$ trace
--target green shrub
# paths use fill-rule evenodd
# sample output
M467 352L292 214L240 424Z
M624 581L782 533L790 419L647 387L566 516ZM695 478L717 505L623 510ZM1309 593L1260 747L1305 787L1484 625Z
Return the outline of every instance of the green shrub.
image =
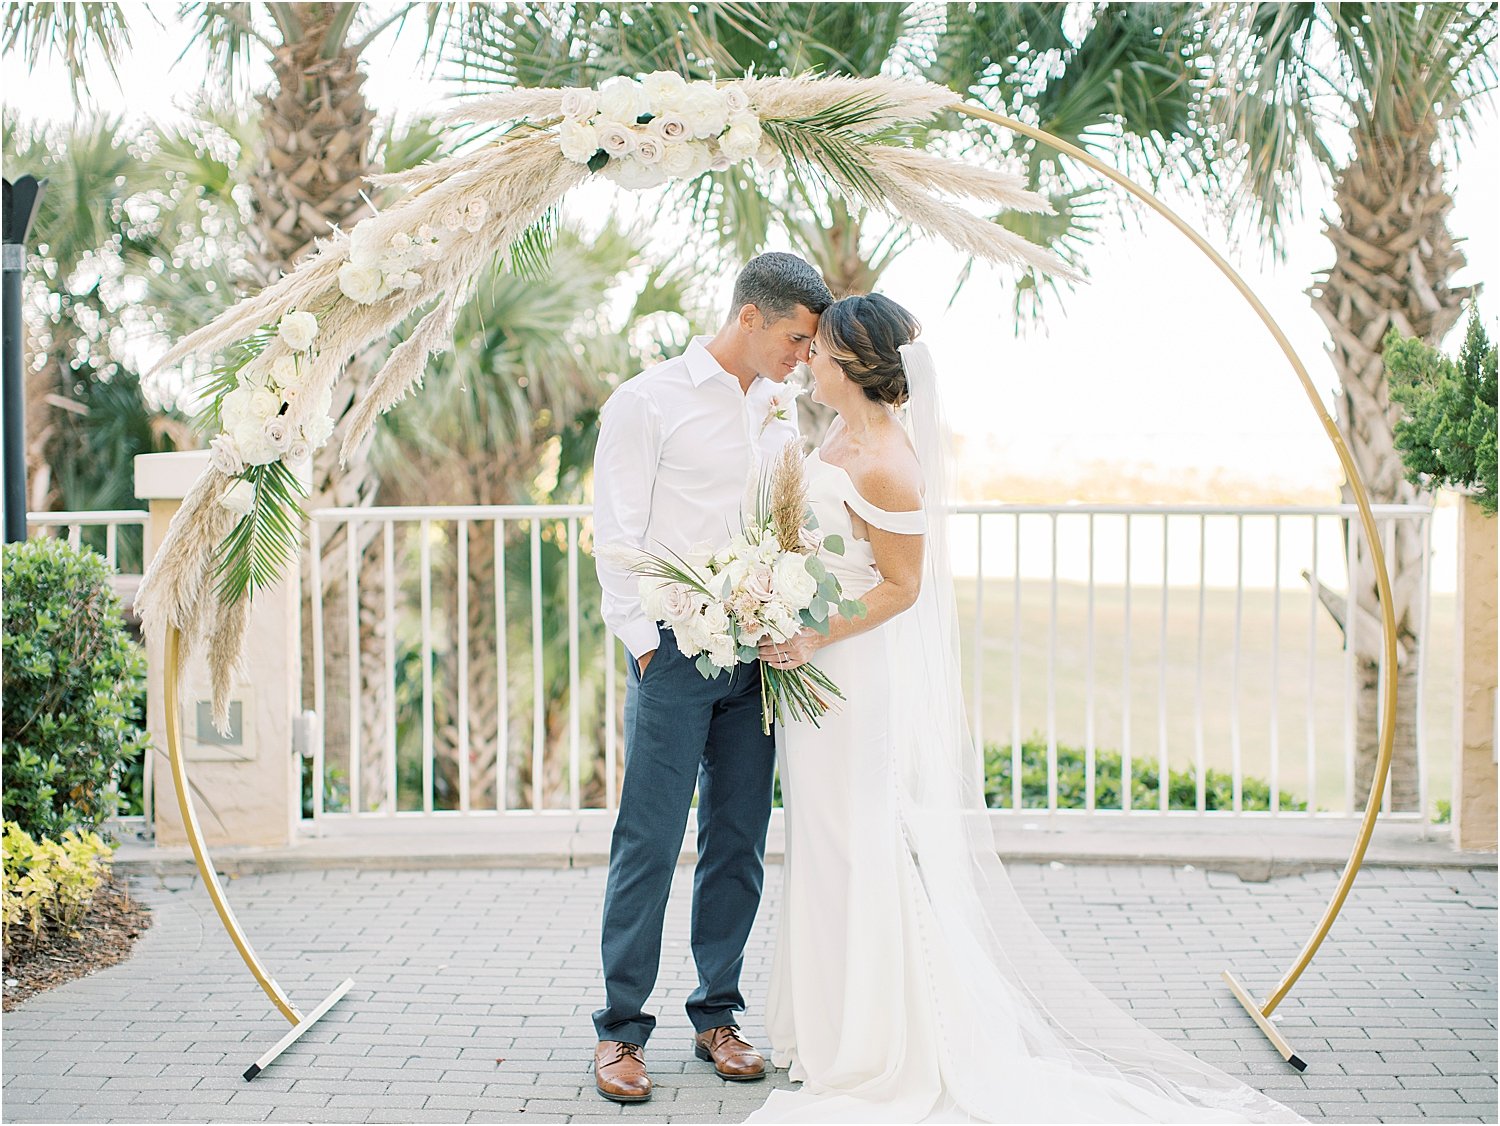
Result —
M1497 428L1497 347L1487 336L1475 306L1470 316L1465 341L1456 362L1416 338L1405 338L1393 327L1382 344L1391 399L1403 408L1405 416L1394 424L1394 441L1410 481L1424 488L1454 487L1471 489L1480 508L1493 517L1497 510Z
M0 574L4 592L3 629L4 778L3 795L5 817L31 836L59 840L70 827L92 829L115 812L121 768L144 751L148 737L133 720L144 688L145 660L140 647L127 634L105 561L92 551L77 551L60 540L45 538L4 545Z
M107 875L113 849L95 833L68 829L59 841L35 840L16 823L6 820L3 838L3 880L0 884L0 906L3 910L4 945L9 948L22 926L34 942L50 924L69 932L84 916L97 889Z
M1057 748L1058 780L1058 809L1082 809L1086 803L1086 757L1084 748L1061 746ZM1047 808L1047 750L1045 742L1034 738L1022 743L1022 808ZM1012 808L1012 748L989 743L985 749L985 779L986 801L991 808ZM1120 790L1122 763L1119 751L1095 750L1095 808L1121 809ZM1159 808L1159 772L1156 760L1138 756L1132 763L1132 808ZM1168 806L1175 811L1197 809L1196 771L1190 769L1169 771ZM1205 775L1205 805L1207 810L1230 809L1233 804L1232 775L1210 768ZM1269 810L1270 786L1262 779L1241 777L1241 808L1245 810ZM1306 804L1282 790L1279 807L1284 810L1306 810Z

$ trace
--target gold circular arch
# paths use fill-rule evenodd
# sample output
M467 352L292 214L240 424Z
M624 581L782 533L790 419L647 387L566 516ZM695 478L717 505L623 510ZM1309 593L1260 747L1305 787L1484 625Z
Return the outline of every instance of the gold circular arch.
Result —
M1336 424L1324 406L1307 371L1282 329L1232 266L1196 230L1145 188L1080 148L1044 130L990 110L960 101L948 107L961 115L1028 136L1091 168L1149 206L1182 233L1230 282L1250 306L1290 363L1342 466L1353 493L1372 558L1382 614L1383 654L1388 668L1396 668L1396 625L1386 564L1366 486ZM167 744L177 798L197 868L221 921L245 963L274 1006L294 1026L283 1039L244 1073L251 1080L337 1002L353 983L347 980L305 1017L296 1009L260 962L232 912L208 854L192 800L181 741L178 713L181 687L180 630L169 623L165 631L164 676ZM1309 965L1335 921L1358 874L1374 830L1391 762L1393 746L1397 677L1385 677L1378 755L1369 797L1352 850L1330 902L1295 962L1263 1004L1258 1005L1227 969L1222 974L1239 1002L1287 1061L1300 1070L1306 1066L1268 1019Z
M1396 668L1396 628L1389 577L1366 485L1336 424L1327 411L1307 371L1282 329L1235 269L1198 232L1151 192L1080 148L1044 130L987 109L960 102L949 107L962 115L1029 136L1080 162L1114 182L1165 218L1214 264L1241 295L1276 342L1293 369L1344 470L1359 511L1360 523L1371 551L1381 611L1383 654L1387 669ZM1302 1071L1306 1065L1269 1021L1269 1017L1309 965L1338 916L1362 864L1375 827L1392 758L1396 708L1396 676L1384 677L1378 756L1367 803L1351 853L1327 908L1296 960L1264 1003L1257 1006L1246 989L1225 969L1223 976L1238 1000L1286 1060Z

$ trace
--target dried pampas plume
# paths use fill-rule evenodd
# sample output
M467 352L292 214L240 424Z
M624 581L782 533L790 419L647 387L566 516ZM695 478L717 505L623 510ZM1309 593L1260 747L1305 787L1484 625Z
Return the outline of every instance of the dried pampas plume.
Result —
M769 514L772 528L781 549L790 552L802 552L801 532L806 520L808 505L807 481L800 437L788 441L773 463L770 474Z

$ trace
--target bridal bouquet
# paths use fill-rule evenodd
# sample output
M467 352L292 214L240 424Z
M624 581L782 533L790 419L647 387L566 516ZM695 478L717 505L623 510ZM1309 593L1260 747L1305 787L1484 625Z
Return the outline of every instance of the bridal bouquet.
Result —
M738 664L758 661L758 646L764 639L784 644L805 626L827 635L832 612L848 618L862 617L867 609L860 600L844 598L839 583L818 556L843 554L841 537L820 534L806 498L806 482L798 440L792 440L759 484L753 511L739 533L713 554L669 557L634 551L616 553L622 563L640 576L640 592L646 615L670 628L682 653L696 659L696 667L705 680ZM792 669L762 668L763 731L768 734L775 720L790 718L816 723L837 700L844 698L837 686L811 663Z

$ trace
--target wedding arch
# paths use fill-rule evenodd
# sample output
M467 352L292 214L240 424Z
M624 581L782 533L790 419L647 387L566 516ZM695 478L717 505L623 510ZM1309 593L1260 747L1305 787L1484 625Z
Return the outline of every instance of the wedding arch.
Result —
M202 648L210 669L215 723L226 725L232 671L240 656L254 591L274 584L296 554L301 516L297 468L332 437L331 392L349 359L419 310L425 311L355 404L341 444L341 458L359 445L379 417L419 387L428 356L449 346L456 316L479 274L498 258L505 269L540 269L562 198L596 174L631 190L649 190L674 180L728 172L747 160L767 174L797 177L935 237L976 258L1072 278L1072 271L1055 255L961 206L963 201L1005 211L1046 212L1051 206L1015 175L933 155L903 141L902 130L950 112L1035 139L1102 175L1164 217L1226 277L1270 333L1296 375L1347 476L1377 581L1386 667L1396 667L1396 632L1388 573L1366 485L1300 358L1263 303L1205 238L1146 189L1085 151L1035 126L957 99L951 90L924 81L898 78L755 77L715 84L661 71L638 78L614 77L595 88L516 89L462 100L437 118L439 124L478 123L502 129L497 141L408 171L375 177L374 183L407 191L397 204L333 235L289 273L179 341L156 365L157 370L196 356L223 355L204 387L213 438L211 466L187 494L144 578L135 602L145 628L164 645L168 752L178 801L197 866L223 924L254 977L293 1029L244 1073L250 1080L346 993L349 979L305 1016L266 972L233 915L206 851L187 780L178 713L182 665ZM1240 1003L1289 1064L1306 1066L1268 1019L1314 958L1352 887L1372 836L1392 759L1397 677L1384 678L1378 757L1366 809L1333 896L1292 966L1261 1004L1226 969L1223 976Z

